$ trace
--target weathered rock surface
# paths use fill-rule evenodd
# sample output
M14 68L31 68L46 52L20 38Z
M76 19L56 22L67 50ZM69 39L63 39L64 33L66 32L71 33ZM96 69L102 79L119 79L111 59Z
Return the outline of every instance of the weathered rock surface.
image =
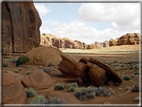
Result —
M95 41L95 44L98 46L105 47L109 47L109 41L99 42Z
M39 94L44 93L50 92L48 91L53 91L54 89L54 84L50 76L51 75L49 75L40 69L37 69L33 71L33 73L22 78L22 80L21 80L25 87L31 88L29 87L31 87L35 90L37 90L35 91Z
M89 71L88 75L91 80L91 81L95 86L99 86L104 85L104 84L108 78L106 74L106 71L98 66L93 64L93 65L89 70Z
M9 74L16 80L20 82L21 82L21 80L24 76L17 73L15 73L12 71L4 71L4 72Z
M102 46L98 46L95 44L90 44L86 46L85 49L100 49L101 47Z
M3 73L3 97L2 95L3 100L3 104L24 104L26 100L26 94L24 89L21 83L20 82L15 80L11 75L7 73Z
M140 34L138 33L128 33L122 36L116 40L111 39L109 42L109 45L112 46L126 45L132 45L139 44L139 38Z
M64 55L64 53L63 53L57 48L46 46L42 46L44 47L38 47L31 50L26 53L25 55L29 57L30 59L31 60L27 63L32 64L41 65L46 66L50 63L55 64L55 65L59 64L61 60L62 60L61 55Z
M97 60L90 58L89 60L86 58L81 58L79 61L79 62L72 60L74 59L68 58L63 56L62 59L63 59L60 64L58 69L64 74L62 75L66 74L66 78L67 77L71 75L77 78L78 82L81 84L85 83L83 82L87 82L91 81L93 85L98 86L100 86L108 83L108 85L116 84L117 83L121 84L122 80L116 73L115 71L108 66L101 62ZM111 84L109 84L110 82L111 80Z
M77 40L74 41L66 37L64 38L60 38L52 34L46 33L45 33L41 35L41 40L40 45L50 46L54 46L58 48L67 48L78 49L82 49L87 45L85 43Z
M62 59L62 60L58 68L62 73L65 77L71 77L75 76L75 70L77 62L74 58L73 60L70 56L65 55L61 55Z
M72 93L68 93L56 91L55 91L48 93L49 94L45 97L48 99L50 99L54 97L59 98L65 101L66 104L80 104L80 102Z
M24 53L38 46L39 46L40 42L40 35L39 28L41 25L41 20L37 11L34 6L32 2L28 3L29 2L24 3L18 2L18 1L16 2L3 2L2 5L2 20L3 24L2 28L3 28L2 34L3 42L2 40L3 48L3 54L5 55L11 53Z

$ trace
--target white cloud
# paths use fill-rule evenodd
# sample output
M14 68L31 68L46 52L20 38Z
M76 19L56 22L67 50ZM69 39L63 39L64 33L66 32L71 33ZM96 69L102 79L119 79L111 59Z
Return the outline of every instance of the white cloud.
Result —
M97 22L112 22L111 25L113 29L118 30L136 30L140 29L140 4L138 3L84 3L86 4L81 4L81 5L78 11L80 15L80 18L84 20L84 21Z
M52 33L48 27L46 26L41 26L40 29L40 34L47 33Z
M58 26L59 24L59 22L57 21L51 20L46 23L50 26Z
M47 13L50 13L50 9L46 8L43 4L35 3L34 4L37 10L41 17L45 16Z

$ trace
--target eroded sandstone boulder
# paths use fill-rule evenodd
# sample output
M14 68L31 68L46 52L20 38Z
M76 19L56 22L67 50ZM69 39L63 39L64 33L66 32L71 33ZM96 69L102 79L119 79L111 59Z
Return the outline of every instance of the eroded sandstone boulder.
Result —
M38 94L43 94L44 92L44 94L50 91L53 91L54 89L54 84L50 76L51 75L49 75L40 69L37 69L33 71L32 74L28 75L24 77L23 77L21 81L23 82L21 83L25 85L24 86L28 88L32 87Z
M8 73L3 73L3 88L2 86L3 92L3 97L2 95L3 100L3 104L24 104L26 100L26 95L23 85L21 84L22 83L16 80Z
M92 84L96 86L100 86L106 84L110 85L118 83L121 84L122 80L116 73L112 68L99 61L95 59L90 58L89 60L86 58L81 58L79 61L79 62L72 60L74 59L63 57L58 69L64 74L62 75L66 74L67 75L66 77L70 76L71 75L72 75L77 78L78 82L81 84L85 83L86 82L92 82Z
M58 68L58 70L60 70L65 77L71 77L75 76L75 70L77 63L77 61L69 56L67 55L61 55L62 59L62 60Z
M49 63L51 63L55 65L59 64L61 60L62 60L61 55L63 55L65 54L58 49L53 47L47 46L41 46L43 47L38 47L31 50L26 53L25 55L29 57L30 59L31 60L27 63L32 64L33 64L37 65L35 64L39 65L48 66Z
M40 33L39 28L41 25L41 20L37 11L34 6L32 2L28 3L30 2L14 2L8 1L10 2L2 2L2 23L3 21L2 27L3 29L2 34L3 42L2 40L3 48L3 54L16 53L24 53L38 46L39 46L40 42Z

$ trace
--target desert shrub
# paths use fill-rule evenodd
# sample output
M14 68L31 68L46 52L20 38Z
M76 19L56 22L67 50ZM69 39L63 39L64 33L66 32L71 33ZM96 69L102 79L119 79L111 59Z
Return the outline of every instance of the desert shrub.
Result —
M27 75L31 74L31 71L27 71L26 74Z
M17 63L15 62L19 59L12 59L11 63L12 62L13 63Z
M117 71L121 69L121 67L115 67L115 71Z
M89 87L85 88L83 87L81 88L76 88L75 91L77 93L73 94L75 95L77 99L79 99L83 101L88 100L94 98L96 97L94 96L101 96L110 97L113 93L108 90L108 89L100 87L96 88L98 87Z
M77 82L72 82L74 83L68 83L66 86L66 88L70 89L68 88L73 87L77 88L78 87Z
M111 62L107 62L109 61L105 62L105 64L110 65L113 63Z
M120 76L120 73L119 72L115 72L118 73L116 74Z
M61 84L59 83L58 82L55 86L55 90L59 90L60 92L60 90L64 90L65 87Z
M90 93L86 95L86 99L89 100L87 99L91 99L95 98L95 92L91 93Z
M20 71L23 69L19 68L16 70Z
M70 92L71 92L75 91L75 87L74 86L70 86L69 91Z
M55 66L56 69L58 69L58 66Z
M8 67L8 64L7 63L3 63L3 67Z
M127 90L131 89L131 87L127 86L126 89Z
M48 65L48 67L51 67L53 64L50 62Z
M139 101L139 97L135 97L135 100L133 101L138 102Z
M62 84L65 89L66 87L66 85L64 81Z
M138 84L134 84L132 88L132 91L135 92L139 92L139 84L137 83Z
M29 90L28 88L25 88L27 98L28 97L29 98L35 96L36 96L36 91L32 88L30 86Z
M30 66L25 66L26 69L27 67L27 69L32 67Z
M37 95L36 97L32 99L31 97L29 100L30 104L44 104L48 103L48 100L42 95Z
M17 73L20 71L16 70L13 72Z
M126 75L123 77L124 78L122 79L127 81L131 79L132 78L128 75Z
M136 76L133 74L130 76L133 78Z
M52 70L49 68L42 68L42 70L48 74L50 74Z
M18 67L20 65L25 64L25 63L30 61L30 58L26 56L22 55L21 55L16 62L16 66Z
M54 97L52 98L48 101L47 102L46 104L66 104L65 101L59 98Z
M8 62L12 60L10 59L4 59Z
M124 90L121 88L119 88L119 91Z

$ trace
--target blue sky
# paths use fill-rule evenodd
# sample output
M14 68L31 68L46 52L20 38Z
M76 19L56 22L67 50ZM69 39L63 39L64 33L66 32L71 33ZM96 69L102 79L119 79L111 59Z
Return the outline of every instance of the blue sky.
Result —
M95 43L95 41L103 42L106 40L110 40L111 38L115 39L127 33L140 33L140 4L138 3L34 3L35 6L39 14L42 21L42 25L40 28L41 34L46 33L50 33L62 38L64 37L68 37L73 40L79 40L88 44L93 43Z

